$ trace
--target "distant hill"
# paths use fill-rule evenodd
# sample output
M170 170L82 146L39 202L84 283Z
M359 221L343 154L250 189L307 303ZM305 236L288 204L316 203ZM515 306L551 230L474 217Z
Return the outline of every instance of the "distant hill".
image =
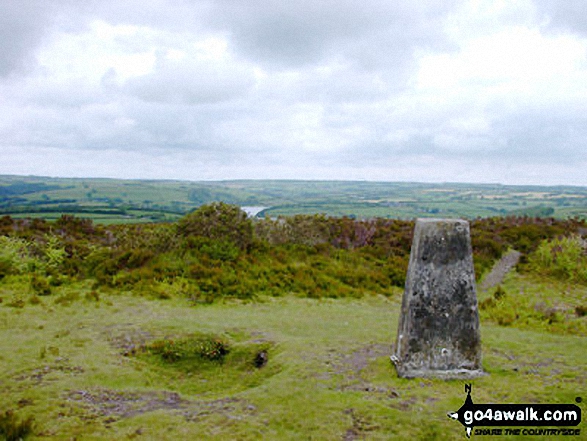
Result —
M16 217L31 217L56 218L65 213L88 218L101 223L144 222L172 221L203 204L215 201L221 201L245 207L255 207L250 211L260 216L271 216L322 213L331 216L346 216L360 218L382 217L408 219L419 217L459 217L470 218L515 215L587 218L587 188L568 186L510 186L495 184L475 184L447 183L437 184L394 182L259 180L201 182L166 180L131 180L84 178L59 178L1 175L0 180L0 214Z

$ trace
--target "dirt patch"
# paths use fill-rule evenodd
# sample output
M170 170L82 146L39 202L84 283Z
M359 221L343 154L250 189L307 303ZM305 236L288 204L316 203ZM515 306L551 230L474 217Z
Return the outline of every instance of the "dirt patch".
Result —
M85 372L84 368L80 366L71 366L64 363L65 359L59 359L59 356L56 364L48 364L21 374L15 377L15 381L30 381L37 385L39 385L47 381L46 377L56 373L64 373L72 375L79 375Z
M352 408L344 410L344 414L349 415L351 419L351 427L347 430L343 436L342 441L353 441L359 439L364 439L367 434L372 431L379 429L379 425L373 423L370 417L366 415L362 415Z
M516 266L520 259L521 253L512 249L511 251L504 255L500 260L496 262L491 271L485 277L480 287L484 291L489 289L502 283L506 275Z
M248 416L256 412L256 407L247 401L232 397L206 402L193 402L188 410L181 413L188 421L197 422L206 417L213 414L220 414L226 416L228 419L239 420Z
M321 380L328 381L337 376L342 376L341 381L335 386L336 390L345 391L357 391L375 393L385 395L393 394L395 392L385 387L378 386L373 384L364 378L363 371L373 362L381 358L388 358L390 354L390 346L385 344L370 344L343 355L333 350L326 352L326 360L324 360L325 370L315 375L315 377Z
M128 356L133 355L142 348L149 342L153 340L154 336L149 332L134 328L133 329L130 324L128 327L121 327L107 328L104 332L104 334L111 345L119 351L121 355Z
M342 374L351 377L355 377L372 362L381 357L389 356L390 352L390 346L383 344L371 344L360 348L348 354L342 354L332 351L328 352L328 358L325 363L333 374Z
M395 400L390 403L390 407L403 411L408 411L416 404L418 400L414 397L408 397L402 400ZM430 400L426 400L427 402Z
M143 393L114 391L105 389L97 389L92 391L84 390L74 391L69 393L66 398L69 401L76 402L82 404L86 407L93 413L101 417L105 417L126 418L141 414L158 410L176 410L185 407L189 402L180 398L179 394L170 392L141 392Z
M256 407L245 400L232 397L209 401L192 401L182 398L179 394L167 391L148 392L117 391L99 388L101 389L71 391L66 396L66 400L71 403L76 403L82 406L86 412L87 419L96 419L105 418L104 422L108 424L123 419L150 412L161 410L167 410L176 412L182 415L187 421L196 422L210 415L222 415L230 419L240 419L256 412Z

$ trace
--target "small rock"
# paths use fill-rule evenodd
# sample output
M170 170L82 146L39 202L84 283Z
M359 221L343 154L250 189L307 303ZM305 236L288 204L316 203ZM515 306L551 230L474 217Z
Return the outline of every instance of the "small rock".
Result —
M268 361L268 354L266 351L262 350L263 351L258 352L256 356L254 361L255 367L260 368L266 365Z

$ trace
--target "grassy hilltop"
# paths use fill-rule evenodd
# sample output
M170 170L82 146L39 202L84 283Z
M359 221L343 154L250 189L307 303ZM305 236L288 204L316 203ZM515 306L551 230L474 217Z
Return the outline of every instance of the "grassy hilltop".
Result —
M205 205L175 222L107 225L68 215L53 220L0 217L0 437L39 439L169 439L309 439L342 440L369 439L462 439L464 428L445 415L461 406L465 397L462 381L399 380L389 360L397 326L414 222L381 218L360 220L304 214L280 219L250 219L235 205L216 203ZM484 369L490 374L473 382L473 398L478 403L574 403L584 392L587 324L587 259L583 236L587 230L584 220L510 216L474 219L471 223L476 279L482 283L493 266L509 249L522 253L517 268L496 285L480 284L479 299Z

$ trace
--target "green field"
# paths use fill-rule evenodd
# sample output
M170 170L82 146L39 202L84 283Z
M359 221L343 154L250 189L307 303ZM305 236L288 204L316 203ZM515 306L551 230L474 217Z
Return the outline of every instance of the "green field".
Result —
M445 415L461 406L465 396L462 381L451 381L398 378L389 360L400 311L401 289L393 297L374 296L361 299L316 300L287 296L280 298L262 298L250 303L227 302L201 307L190 306L185 299L152 300L115 292L102 292L97 298L82 284L66 288L40 303L17 308L5 304L0 307L0 409L12 409L19 422L34 415L33 439L71 440L153 439L161 440L198 439L342 440L363 439L464 439L464 428ZM522 323L502 327L482 316L483 365L488 375L472 382L475 403L574 403L577 396L584 396L586 387L585 358L587 343L584 337L546 325L542 328ZM225 363L168 364L128 350L162 338L180 340L196 333L207 333L222 337L235 348L261 344L268 348L268 363L260 368L228 358ZM559 291L569 288L558 282L545 287L532 280L513 274L504 287L516 297L519 289L534 290L556 301L563 301ZM585 289L572 288L574 297L585 299ZM503 437L499 439L533 439L537 437ZM57 301L68 294L72 302Z
M51 220L65 213L89 218L101 223L148 222L172 221L203 204L218 201L244 206L266 207L258 216L271 216L322 213L331 216L346 216L360 218L381 217L385 218L412 219L418 217L461 217L468 218L517 215L587 218L587 187L573 187L509 186L494 184L439 184L376 182L251 180L206 182L63 178L0 176L0 213L18 217L43 217Z

